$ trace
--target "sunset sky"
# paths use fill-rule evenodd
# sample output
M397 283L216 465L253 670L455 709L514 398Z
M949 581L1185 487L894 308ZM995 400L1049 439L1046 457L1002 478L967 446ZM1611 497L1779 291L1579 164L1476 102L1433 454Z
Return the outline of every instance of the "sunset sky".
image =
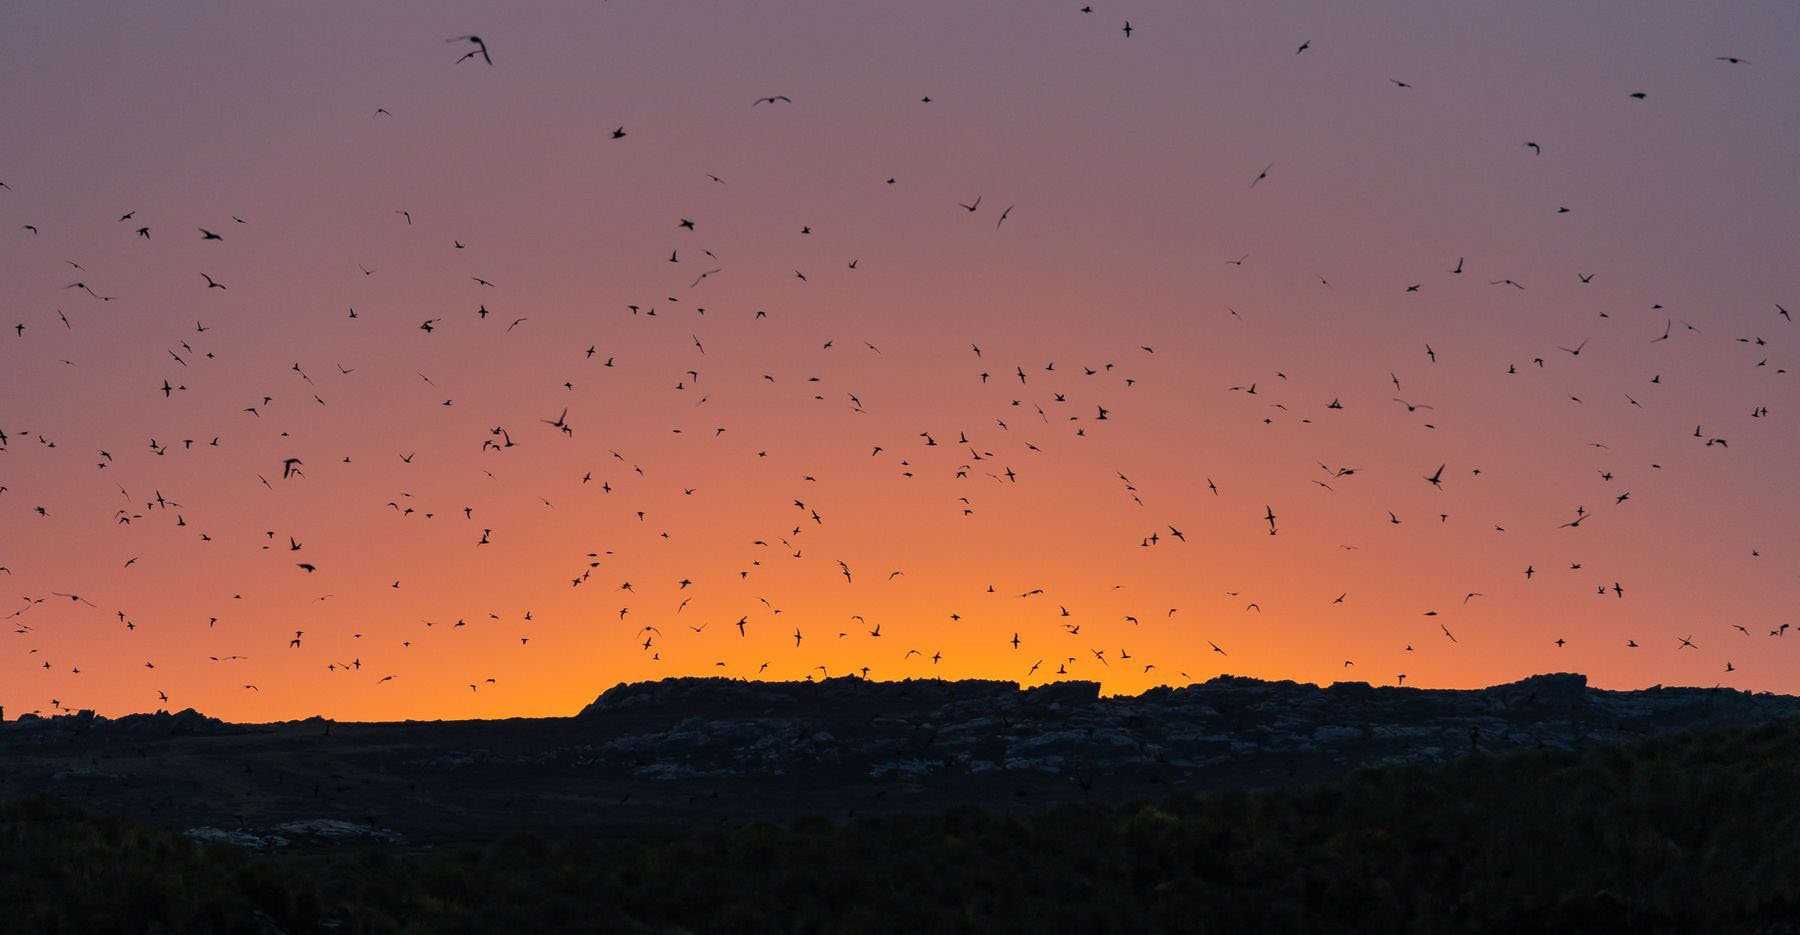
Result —
M190 707L233 720L447 718L569 714L616 682L680 675L1097 679L1115 693L1221 675L1469 688L1546 671L1583 671L1601 687L1694 684L1793 692L1800 682L1800 615L1796 327L1777 308L1800 312L1800 7L1790 3L1183 4L757 3L113 4L25 0L0 7L0 488L0 702L8 714L87 706L107 714ZM457 63L475 32L494 58Z

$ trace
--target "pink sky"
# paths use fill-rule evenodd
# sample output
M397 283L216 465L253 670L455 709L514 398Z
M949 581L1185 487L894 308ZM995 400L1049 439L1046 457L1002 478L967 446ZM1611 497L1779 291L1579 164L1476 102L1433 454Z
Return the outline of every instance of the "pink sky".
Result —
M941 677L1096 677L1114 692L1217 675L1467 686L1568 669L1615 688L1678 682L1791 692L1800 673L1800 635L1765 635L1791 619L1800 578L1793 330L1775 306L1800 310L1792 231L1800 228L1800 10L1788 4L1476 4L1099 5L841 4L688 5L614 2L525 7L397 3L357 9L18 3L0 11L0 315L0 566L7 601L0 699L10 713L82 705L110 713L189 705L230 719L456 717L570 713L613 682L671 675ZM466 31L483 35L496 64L455 63ZM279 479L285 457L304 459L304 478ZM481 450L499 425L518 445ZM572 437L544 425L567 406Z

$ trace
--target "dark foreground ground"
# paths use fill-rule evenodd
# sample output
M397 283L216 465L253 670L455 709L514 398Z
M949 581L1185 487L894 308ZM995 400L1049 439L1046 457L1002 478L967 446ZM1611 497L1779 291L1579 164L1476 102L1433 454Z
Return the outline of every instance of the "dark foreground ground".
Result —
M45 932L372 931L1471 931L1800 931L1800 710L1800 699L1705 690L1597 693L1575 676L1550 676L1476 692L1428 692L1225 680L1131 699L1097 699L1082 685L1026 692L993 683L770 685L685 681L615 688L575 719L472 724L231 726L192 715L36 722L0 727L0 864L0 930Z

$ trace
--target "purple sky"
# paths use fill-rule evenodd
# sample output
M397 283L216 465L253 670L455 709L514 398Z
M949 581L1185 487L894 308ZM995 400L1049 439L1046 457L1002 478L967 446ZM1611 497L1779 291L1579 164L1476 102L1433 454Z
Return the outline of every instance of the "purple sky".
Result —
M476 716L570 712L613 681L684 674L921 677L1096 678L1118 692L1219 674L1469 686L1567 668L1611 686L1692 683L1793 691L1800 636L1774 637L1800 592L1794 332L1776 304L1799 311L1800 7L1791 4L1096 4L665 4L613 3L316 5L13 3L0 10L0 325L0 564L11 629L0 657L0 702L13 712L77 704L118 711L189 705L234 718ZM465 32L483 35L495 61L455 63ZM305 460L305 478L279 479L285 457ZM543 425L567 406L571 437ZM487 451L497 425L519 444Z

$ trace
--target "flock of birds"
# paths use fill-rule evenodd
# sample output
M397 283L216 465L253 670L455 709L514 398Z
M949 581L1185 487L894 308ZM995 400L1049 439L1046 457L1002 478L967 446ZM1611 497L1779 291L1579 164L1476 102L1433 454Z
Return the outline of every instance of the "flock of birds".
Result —
M274 389L223 408L207 431L176 437L157 430L136 438L91 439L64 426L37 424L28 418L32 388L8 384L0 413L0 571L19 594L3 615L17 655L27 658L39 681L6 680L3 692L41 712L80 706L86 677L125 664L155 673L157 660L133 658L132 638L143 627L188 627L212 645L195 649L244 692L262 692L256 665L270 653L313 653L309 625L272 632L221 630L224 611L203 621L144 620L113 596L145 556L95 557L91 576L78 586L65 569L32 568L33 522L76 510L96 523L200 541L210 548L273 555L267 574L326 579L345 564L378 565L381 554L318 554L304 530L262 528L253 522L202 524L189 518L205 511L210 488L225 482L207 474L205 452L226 447L254 447L265 466L253 478L266 495L279 496L297 486L336 482L333 467L353 460L316 434L285 430L297 409L331 406L326 398L373 366L412 369L395 357L382 364L317 368L297 360L284 373L264 375ZM857 613L842 621L794 620L768 595L724 619L694 620L687 608L709 584L691 577L651 584L617 573L627 558L608 548L569 556L570 570L541 573L562 588L604 592L609 646L623 645L679 675L894 677L928 675L945 659L941 646L910 644L905 621L874 622ZM838 444L859 449L872 483L888 478L901 484L927 471L970 486L954 510L960 521L976 517L976 485L1011 487L1031 483L1032 461L1054 457L1054 447L1088 443L1108 422L1133 418L1128 396L1156 361L1159 347L1148 343L1128 347L1129 358L1070 368L1013 361L978 343L962 343L968 373L955 376L994 393L996 411L969 413L970 427L891 432L892 440L874 445L842 438ZM1230 657L1229 647L1196 633L1192 657L1176 660L1144 658L1124 645L1134 631L1161 621L1176 626L1180 608L1162 607L1103 621L1070 609L1051 586L988 586L986 596L1016 602L1035 625L989 634L997 649L1016 658L1016 670L995 674L1032 681L1129 669L1170 681L1189 681L1205 660ZM589 445L608 468L571 478L558 496L619 497L627 483L666 484L676 465L644 465L594 439L604 435L573 394L571 403L548 412L526 412L461 442L468 461L426 468L492 483L516 451L564 444ZM102 223L86 218L19 218L5 199L32 184L31 179L0 179L0 217L13 216L19 258L53 225L94 237L121 236L139 241L187 240L195 304L226 296L252 271L212 265L206 251L225 241L248 241L273 249L272 219L230 215L226 220L150 217L126 209ZM673 291L693 290L727 270L720 253L699 241L705 219L681 214L669 218L667 300L628 302L616 313L641 321L688 318L688 361L676 368L674 389L708 402L707 328L721 313L700 306L686 311ZM61 261L51 275L36 257L13 266L32 269L63 301L42 309L19 310L0 358L37 353L33 344L61 332L103 338L110 312L133 302L128 286L73 259ZM792 478L800 494L782 504L766 535L742 544L741 583L775 562L802 563L819 587L876 588L906 575L899 567L864 568L808 548L813 532L826 524L825 506L803 493L815 476ZM399 646L403 653L380 653L381 665L365 664L362 652L322 652L316 664L330 673L383 685L412 678L403 661L427 632L455 631L483 623L515 626L517 652L533 652L533 611L516 610L390 625L341 622L355 641ZM177 406L207 393L211 371L232 366L231 328L207 310L165 345L142 351L168 374L132 390ZM461 524L431 536L461 538L469 549L489 549L526 524L480 507L479 492L452 509L425 507L409 492L345 489L337 492L344 513L382 512L379 522ZM496 311L506 305L504 283L461 271L474 307L425 317L413 329L417 342L440 341L446 333L482 327L482 341L497 341L533 324L531 314ZM60 502L6 477L10 466L28 458L100 474L119 491L112 504ZM1288 509L1279 499L1222 488L1207 475L1202 497L1238 505L1208 510L1209 522L1280 536ZM118 472L114 452L130 449L157 461L181 459L188 489L175 494ZM105 643L106 661L75 658L45 649L47 636L83 624L120 631ZM1606 509L1627 509L1633 494L1610 468L1598 470L1602 508L1570 503L1558 530L1573 533ZM1448 457L1420 466L1416 475L1383 482L1453 493L1453 485L1482 478L1482 469ZM1029 219L979 195L940 206L947 219L993 218L989 233L1001 237ZM1397 665L1375 675L1378 680L1405 684L1404 660L1414 653L1453 651L1459 637L1444 614L1425 609L1435 629L1433 646L1396 640ZM391 209L397 235L439 237L444 257L461 265L478 254L464 234L417 225L410 208ZM751 631L778 627L789 656L728 661L711 658ZM836 672L807 655L819 641L864 640L871 663ZM577 364L594 372L610 371L631 350L570 339L560 365ZM1528 359L1495 363L1511 376L1581 359L1590 344L1585 337ZM1702 653L1712 642L1685 629L1623 640L1623 653L1663 644L1678 653ZM1190 540L1180 521L1146 519L1134 549L1182 547ZM860 394L811 376L804 387L811 400L870 416ZM1343 397L1319 398L1309 414L1288 393L1270 404L1283 419L1332 419L1347 408ZM1395 413L1430 419L1434 411L1397 372L1384 373ZM446 65L504 68L482 35L449 38L461 53ZM1353 464L1321 464L1312 483L1329 494L1362 483L1369 471ZM1605 340L1666 343L1701 328L1657 307L1657 330L1638 339L1617 333ZM1278 373L1225 388L1248 407L1261 407L1289 374ZM816 354L857 353L878 367L883 350L871 341L839 344L825 337ZM1680 442L1724 452L1732 438L1703 424ZM1242 187L1253 190L1280 183L1277 162L1246 170ZM1590 582L1596 599L1625 600L1631 589L1611 576ZM1790 627L1785 622L1756 629L1732 622L1738 637L1781 639ZM1533 563L1492 573L1531 583L1553 569ZM755 440L718 457L766 458L773 438ZM1384 524L1449 522L1452 513L1412 518L1382 509ZM473 693L495 688L498 678L471 671L457 680ZM1119 471L1116 481L1132 509L1146 509L1131 476ZM1790 308L1771 298L1767 312L1770 329L1791 326ZM1444 258L1441 276L1462 277L1478 263L1460 256ZM793 97L776 92L749 101L752 110L794 105ZM1420 368L1440 366L1437 349L1422 340L1415 353ZM1761 353L1748 369L1778 376L1788 372ZM1525 290L1528 286L1504 275L1482 276L1495 289ZM347 306L338 327L355 330L369 314ZM168 705L176 685L155 687L143 704ZM1521 140L1520 158L1542 158L1546 148L1536 140ZM1720 673L1734 673L1743 659L1727 651L1716 660ZM1115 401L1069 388L1077 380L1104 387ZM631 146L631 130L621 124L606 134L614 145ZM1232 592L1246 614L1261 614L1261 602ZM796 268L782 276L804 285L820 275ZM376 277L381 269L359 263L351 281ZM863 258L846 256L840 276L855 276ZM1458 589L1463 606L1485 598L1483 591ZM1420 293L1424 281L1396 285L1399 297ZM772 312L760 306L743 313L759 326ZM1754 335L1737 340L1761 351L1769 340ZM644 510L622 510L627 522L645 523ZM726 179L709 173L697 186L726 186ZM390 121L394 113L380 106L366 119ZM1732 68L1751 63L1726 54L1716 61ZM413 466L418 450L395 453L402 465ZM442 396L430 374L414 371L421 383ZM1126 40L1142 30L1126 20L1119 29ZM462 406L460 398L446 394L437 407ZM1310 40L1299 43L1292 54L1306 55L1314 48ZM1248 253L1223 260L1229 266L1244 267ZM1766 420L1771 411L1760 403L1749 415ZM1737 653L1752 659L1760 650L1746 643ZM1581 285L1593 283L1595 272L1576 272ZM675 483L682 497L696 496L696 488ZM732 429L720 424L709 430L715 440ZM1345 589L1330 604L1344 605L1352 593ZM1631 91L1627 98L1646 103L1647 92ZM1412 89L1411 82L1389 79L1397 90ZM963 622L959 611L945 611L951 624ZM1622 405L1643 408L1635 392ZM506 387L493 387L495 399L504 400ZM398 592L404 584L397 576L387 587ZM1582 572L1581 562L1571 562L1565 572ZM1567 645L1559 635L1547 652ZM704 516L689 517L704 529Z

